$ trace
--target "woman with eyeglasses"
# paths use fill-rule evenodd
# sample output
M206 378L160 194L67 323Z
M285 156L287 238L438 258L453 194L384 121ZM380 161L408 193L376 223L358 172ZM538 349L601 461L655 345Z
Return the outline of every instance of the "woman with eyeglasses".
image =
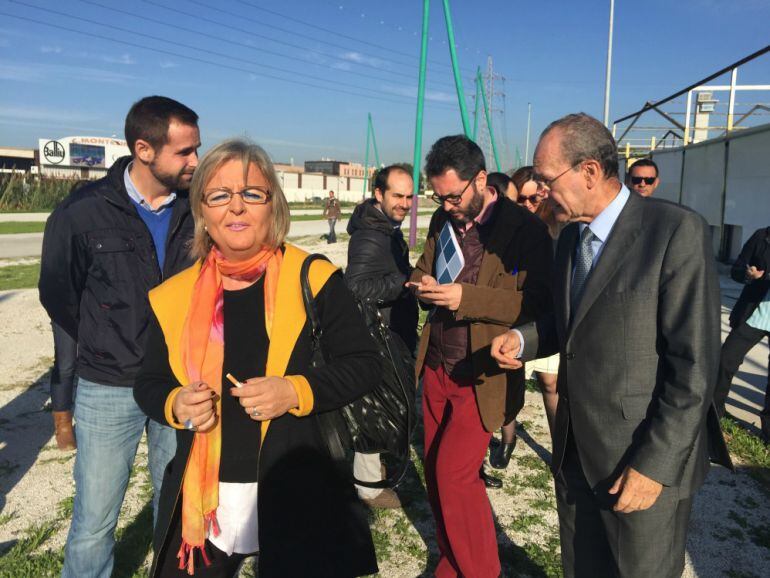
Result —
M304 310L299 272L307 253L283 241L289 229L289 209L271 161L263 148L243 140L228 140L214 147L202 158L191 183L190 202L195 224L192 252L199 261L150 292L149 299L154 315L149 327L145 361L135 385L134 398L149 417L177 429L177 453L165 472L155 528L152 576L234 577L245 557L259 552L259 577L352 577L377 573L374 548L363 504L358 500L350 477L331 460L314 414L338 408L365 394L381 373L378 353L338 269L325 261L315 261L310 268L310 283L322 325L321 345L328 362L319 368L311 365L312 338Z

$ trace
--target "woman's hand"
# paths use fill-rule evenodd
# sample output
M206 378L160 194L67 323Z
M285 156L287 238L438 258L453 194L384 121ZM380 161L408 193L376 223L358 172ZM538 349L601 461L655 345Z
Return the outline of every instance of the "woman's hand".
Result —
M240 404L251 418L256 421L270 420L281 416L291 409L298 407L299 400L293 385L289 380L279 377L260 377L249 379L243 382L243 387L230 389L230 393L239 399Z
M185 424L189 419L196 431L204 433L210 430L215 426L217 418L216 411L216 403L217 399L216 392L203 382L198 381L183 387L181 391L175 397L172 408L173 414L179 423Z

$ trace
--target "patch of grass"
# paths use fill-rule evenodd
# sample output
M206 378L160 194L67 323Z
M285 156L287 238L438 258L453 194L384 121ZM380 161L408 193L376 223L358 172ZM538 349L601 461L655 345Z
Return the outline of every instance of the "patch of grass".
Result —
M770 528L762 525L754 525L748 531L749 537L754 544L765 549L770 550Z
M735 421L729 418L723 418L721 421L722 429L726 435L726 439L730 452L743 460L749 465L765 468L770 468L770 447L759 438L742 427Z
M63 464L71 461L75 454L73 451L69 453L61 456L58 455L54 457L42 459L38 462L41 465L50 463L54 463Z
M149 500L130 524L116 531L115 564L112 576L116 578L127 578L147 576L149 569L142 567L151 549L153 528L152 504Z
M1 527L5 525L17 517L16 513L14 512L10 512L5 514L0 515L0 527Z
M0 222L0 235L5 234L34 233L43 232L45 227L45 222L6 221L8 222Z
M554 497L551 492L547 491L541 491L537 498L529 501L529 504L532 509L537 510L544 511L555 510L556 506Z
M557 534L547 537L546 543L542 545L532 542L525 545L524 549L531 561L542 569L546 576L555 578L563 576L561 562L560 540Z
M540 388L536 379L529 379L525 380L525 385L526 391L532 392L534 393L538 393L540 392Z
M544 526L546 523L544 517L538 514L527 514L516 517L510 525L510 530L517 532L524 533L537 526Z
M530 487L535 489L547 491L552 489L553 478L549 471L545 470L541 470L529 475L525 477L525 484Z
M721 423L729 451L744 464L749 467L749 475L757 482L760 489L766 496L770 498L770 447L758 437L754 435L730 418L722 418Z
M0 267L0 290L5 290L31 288L36 287L40 276L40 262L33 264L26 264L3 267Z
M15 464L5 460L0 461L0 477L6 476L14 472L19 466L19 464Z
M378 562L383 562L389 559L391 554L391 539L387 528L384 521L388 513L377 509L371 511L370 518L370 526L374 545Z
M737 524L740 528L744 529L748 528L749 524L747 519L745 517L741 516L734 511L731 510L728 514L728 518Z
M0 559L0 578L14 578L22 576L32 576L39 577L59 575L63 564L63 550L56 552L48 550L39 553L35 552L52 537L59 527L59 520L53 520L30 527L27 531L25 537L20 540L7 552Z
M543 471L549 471L547 464L538 456L534 455L524 455L517 457L517 464L521 466L532 470Z
M724 574L728 578L759 578L759 576L753 573L740 570L741 571L730 569Z

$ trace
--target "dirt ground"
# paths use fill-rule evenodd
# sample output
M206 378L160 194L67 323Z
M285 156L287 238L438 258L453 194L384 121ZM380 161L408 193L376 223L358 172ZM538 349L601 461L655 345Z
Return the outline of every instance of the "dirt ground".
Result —
M48 319L38 302L36 290L0 291L0 552L5 552L45 523L53 522L53 529L34 552L60 552L65 540L73 491L72 470L75 454L58 451L52 438L52 418L45 405L48 399L48 372L54 355ZM540 393L529 391L520 421L520 441L507 470L502 472L505 488L488 492L496 519L504 576L559 576L558 526L551 479L545 465L551 447ZM716 466L696 498L687 547L686 577L757 577L770 575L770 503L768 493L750 474L749 468L739 466L735 475ZM372 513L372 524L382 577L414 577L429 572L437 557L433 523L419 476L421 446L416 442L415 469L399 492L406 504L403 510ZM131 525L147 505L146 450L143 442L120 520L121 529ZM329 246L313 238L302 238L297 243L312 251L325 252L336 264L346 264L346 243ZM139 562L135 575L143 575L145 571ZM241 574L254 575L248 567Z

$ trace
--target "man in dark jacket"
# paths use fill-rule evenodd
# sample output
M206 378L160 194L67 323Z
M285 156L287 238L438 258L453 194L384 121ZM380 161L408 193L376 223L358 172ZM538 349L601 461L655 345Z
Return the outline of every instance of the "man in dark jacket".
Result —
M730 317L730 325L732 329L721 349L719 374L714 396L714 402L720 416L725 415L725 405L733 378L747 352L770 333L770 263L770 227L757 230L745 244L731 270L731 276L735 281L745 284L740 296L733 308ZM760 415L763 437L770 440L770 375L765 395L764 407Z
M403 166L391 165L380 170L374 180L374 197L357 206L346 228L350 238L348 249L348 263L345 274L346 283L356 298L363 301L368 300L375 302L391 330L402 339L409 350L414 352L417 342L417 301L405 285L412 271L409 261L409 252L400 228L411 207L413 196L413 181L410 173ZM401 505L398 497L392 489L374 489L357 486L359 497L372 508L397 508ZM383 478L378 454L356 454L354 460L354 474L358 479L366 481L379 481Z
M110 577L113 564L114 532L140 438L147 426L149 451L148 462L154 490L153 507L157 502L163 473L175 450L175 431L148 420L133 399L132 383L142 363L149 316L148 291L192 263L188 252L194 229L187 193L198 158L200 143L196 112L169 98L152 96L134 103L126 118L125 135L132 156L118 159L104 178L76 190L57 207L47 222L44 238L39 286L40 300L54 323L60 325L78 344L77 372L79 379L74 412L78 450L74 471L76 489L72 521L67 541L63 577Z

